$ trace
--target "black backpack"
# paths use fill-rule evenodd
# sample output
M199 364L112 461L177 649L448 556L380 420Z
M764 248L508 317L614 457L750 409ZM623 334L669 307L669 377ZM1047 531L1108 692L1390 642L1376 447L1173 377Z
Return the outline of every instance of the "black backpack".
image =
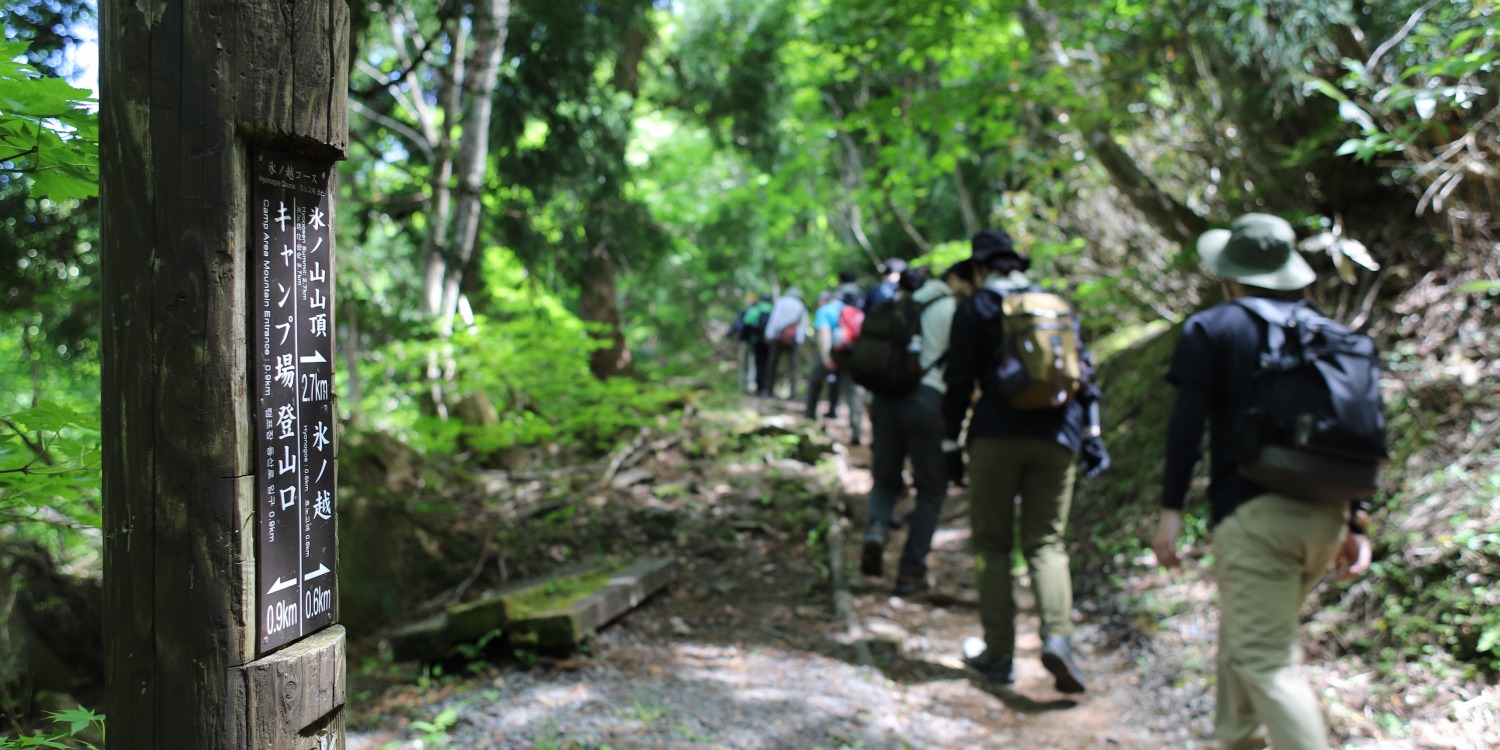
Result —
M765 300L759 300L744 310L737 322L741 340L754 343L761 340L764 336L772 308L772 303Z
M893 398L904 397L915 390L928 370L946 358L946 354L927 368L922 368L919 363L920 351L911 351L910 342L921 330L921 315L929 305L945 297L940 295L923 303L917 303L907 296L880 302L866 312L858 338L848 356L847 365L840 365L857 383L877 395Z
M1387 459L1385 424L1379 386L1379 356L1373 340L1324 316L1308 302L1287 303L1258 298L1241 298L1233 302L1266 325L1250 404L1237 426L1241 475L1272 491L1311 501L1340 503L1369 496L1378 488L1381 463Z

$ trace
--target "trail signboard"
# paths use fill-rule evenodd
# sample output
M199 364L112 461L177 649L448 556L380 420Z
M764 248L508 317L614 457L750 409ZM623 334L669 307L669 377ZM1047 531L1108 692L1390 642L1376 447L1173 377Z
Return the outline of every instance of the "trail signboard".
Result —
M252 311L250 320L252 417L256 471L257 651L262 655L333 623L336 597L334 414L332 399L333 361L333 286L330 178L333 165L269 149L254 149L251 156L249 228Z

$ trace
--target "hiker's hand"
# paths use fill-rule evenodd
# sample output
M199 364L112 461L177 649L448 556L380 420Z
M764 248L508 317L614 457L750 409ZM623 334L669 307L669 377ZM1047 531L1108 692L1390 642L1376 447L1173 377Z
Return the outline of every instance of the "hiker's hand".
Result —
M1371 546L1367 535L1352 533L1346 535L1334 562L1335 578L1339 580L1348 580L1356 578L1364 574L1368 569L1372 559Z
M1110 467L1110 457L1104 446L1102 438L1096 435L1085 439L1081 446L1079 460L1084 477L1088 479L1094 478Z
M942 445L944 453L946 472L948 480L956 486L966 486L965 475L965 464L961 447L956 441L944 440Z
M1182 516L1180 510L1165 508L1161 508L1157 529L1151 545L1159 563L1164 568L1177 568L1181 563L1177 550L1178 542L1182 529Z
M835 362L829 357L825 356L823 359L824 368L829 372L837 372L837 368Z

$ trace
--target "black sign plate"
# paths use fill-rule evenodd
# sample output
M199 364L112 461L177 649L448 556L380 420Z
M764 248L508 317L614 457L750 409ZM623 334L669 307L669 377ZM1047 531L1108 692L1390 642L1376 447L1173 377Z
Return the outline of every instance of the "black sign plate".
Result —
M252 316L250 321L252 417L255 439L257 530L257 651L261 655L333 623L336 597L334 409L332 399L333 363L333 259L330 194L331 164L269 150L252 152L249 215Z

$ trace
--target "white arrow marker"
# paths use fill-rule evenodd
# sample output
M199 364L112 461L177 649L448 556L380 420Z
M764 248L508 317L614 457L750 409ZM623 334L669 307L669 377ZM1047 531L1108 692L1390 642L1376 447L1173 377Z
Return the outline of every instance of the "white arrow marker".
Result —
M267 595L272 594L277 592L297 585L295 577L289 581L282 581L278 575L278 577L272 587L268 590Z
M327 361L320 351L315 350L314 354L311 356L304 356L300 358L300 363L325 363Z
M320 563L319 568L313 572L307 573L304 577L304 582L321 576L331 572L324 564Z

